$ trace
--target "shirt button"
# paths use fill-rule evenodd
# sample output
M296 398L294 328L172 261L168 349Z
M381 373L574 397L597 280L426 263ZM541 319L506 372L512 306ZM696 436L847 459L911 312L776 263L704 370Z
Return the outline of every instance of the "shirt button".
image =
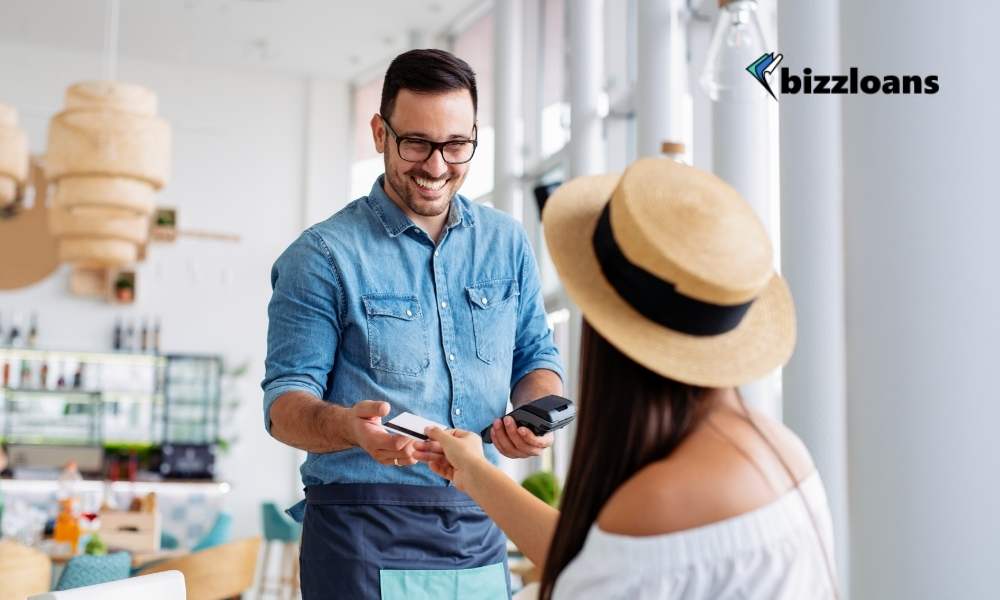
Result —
M439 251L435 250L434 253L434 257L438 257L439 255Z
M455 359L455 355L453 354L449 354L449 361L454 361Z
M461 410L460 408L456 408L454 411L454 413L456 416L461 415Z
M447 308L447 303L446 301L442 301L440 304L441 308Z
M412 311L408 309L407 308L406 313L405 311L406 316L411 317L412 315Z
M484 296L481 300L482 304L484 305L488 304L488 299L485 297Z

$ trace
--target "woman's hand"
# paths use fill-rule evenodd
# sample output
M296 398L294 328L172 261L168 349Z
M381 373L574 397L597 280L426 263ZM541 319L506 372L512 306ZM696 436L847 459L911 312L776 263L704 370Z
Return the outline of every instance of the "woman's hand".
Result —
M441 476L452 481L459 490L466 491L477 470L489 464L484 455L482 441L478 435L468 431L452 429L446 431L432 426L425 432L431 440L439 445L441 453L434 456L428 463L432 471Z

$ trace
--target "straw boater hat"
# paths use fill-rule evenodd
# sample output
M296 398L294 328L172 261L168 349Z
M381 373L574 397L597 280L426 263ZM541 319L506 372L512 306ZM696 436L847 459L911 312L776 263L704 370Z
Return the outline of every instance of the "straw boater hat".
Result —
M788 360L795 342L794 306L786 282L774 272L771 246L765 230L749 205L734 189L713 175L666 159L641 159L621 174L579 177L559 187L547 203L543 217L545 235L552 258L568 293L594 329L625 355L660 375L693 385L713 387L733 386L759 379Z

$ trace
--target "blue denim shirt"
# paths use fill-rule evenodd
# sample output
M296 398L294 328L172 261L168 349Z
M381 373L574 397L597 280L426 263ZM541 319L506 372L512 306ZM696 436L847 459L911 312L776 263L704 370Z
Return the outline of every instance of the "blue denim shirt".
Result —
M391 404L390 418L405 410L449 426L478 432L504 413L513 386L530 371L544 368L563 375L560 359L546 320L536 262L523 229L510 216L455 195L446 226L438 246L385 195L380 176L367 197L359 198L325 221L310 227L284 251L273 265L265 377L263 381L265 424L270 431L269 406L283 393L299 389L346 408L361 400L385 400ZM331 483L400 483L420 485L447 485L423 464L401 468L380 465L358 447L339 452L309 455L300 469L304 485ZM497 450L487 444L487 455L495 462Z

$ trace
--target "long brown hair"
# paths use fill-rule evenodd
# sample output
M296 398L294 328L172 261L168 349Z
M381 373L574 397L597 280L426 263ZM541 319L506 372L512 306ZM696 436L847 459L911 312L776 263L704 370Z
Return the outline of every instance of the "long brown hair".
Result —
M706 389L668 379L640 365L620 352L584 321L582 329L579 406L576 439L556 530L546 559L541 580L540 599L549 600L558 575L580 551L590 529L602 508L615 490L645 466L669 455L706 415L704 399Z

